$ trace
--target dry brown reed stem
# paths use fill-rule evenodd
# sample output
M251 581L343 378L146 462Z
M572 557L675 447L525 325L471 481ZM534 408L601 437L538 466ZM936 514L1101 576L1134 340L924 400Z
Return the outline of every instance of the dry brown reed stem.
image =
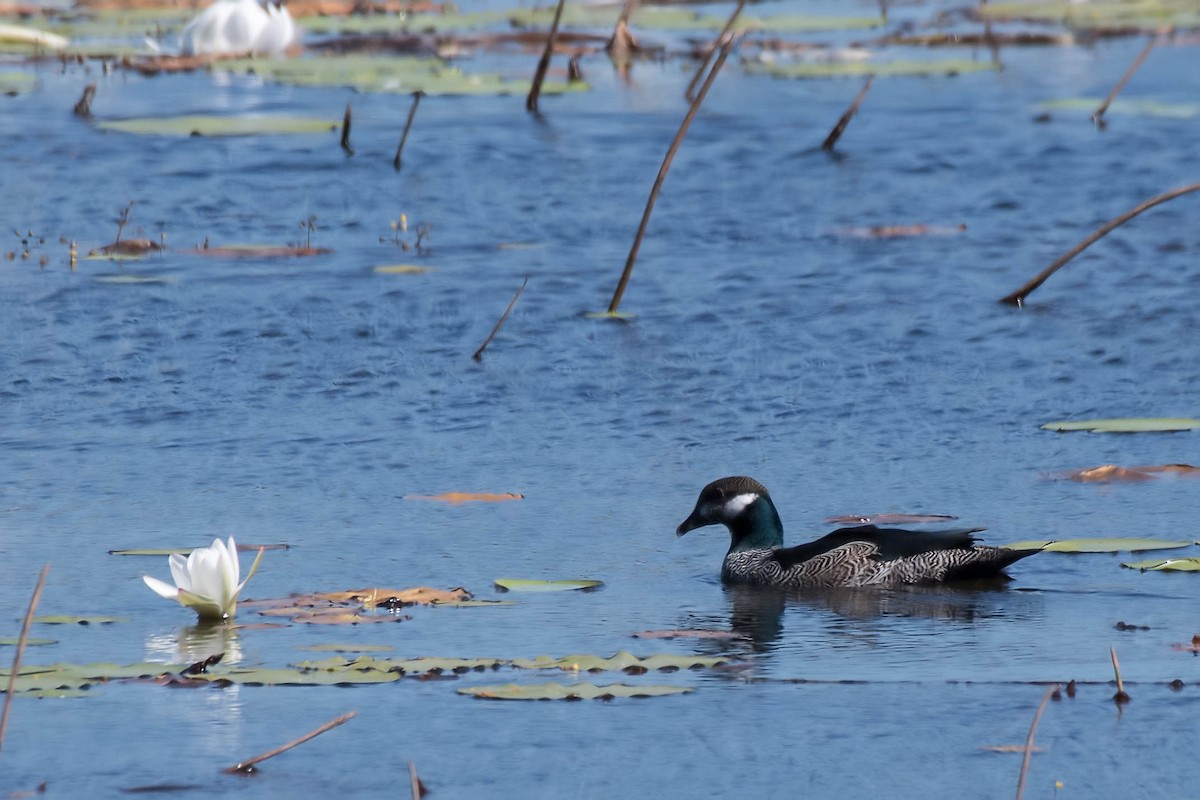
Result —
M7 685L3 710L0 714L0 750L2 748L7 728L11 704L15 693L15 684L34 615L49 571L50 566L48 562L41 570L25 617L13 660L11 671Z
M744 7L746 0L740 0L722 30L713 42L685 91L685 98L690 102L694 101L694 93L697 85L705 75L710 63L724 41L731 32L733 26Z
M236 764L223 770L226 774L249 773L254 765L283 753L319 735L343 724L357 715L357 711L350 711L324 724L310 732L294 740L272 750Z
M545 48L536 68L530 91L526 100L526 111L537 113L538 109L538 101L541 90L550 62L564 6L566 0L558 0L555 13L550 31L547 37Z
M484 351L495 337L510 314L517 301L526 287L529 278L526 276L522 284L516 292L500 318L486 339L483 343L471 357L476 361L481 361L482 355Z
M730 35L723 44L720 53L683 120L666 154L648 198L646 206L622 274L607 310L607 314L615 314L628 283L653 209L659 192L673 160L691 123L734 45L736 38Z
M393 166L396 171L400 171L402 163L402 152L410 132L421 97L425 94L422 90L418 90L413 93L413 101L408 114L405 126L396 151L393 161Z
M1132 76L1145 60L1157 43L1157 35L1151 37L1142 51L1111 91L1092 116L1093 122L1099 126L1103 127L1103 116L1111 103L1128 82Z
M1180 196L1200 190L1200 183L1195 183L1162 194L1148 200L1106 223L1049 266L1019 289L1001 299L1001 302L1022 307L1026 297L1048 279L1051 275L1092 244L1116 228L1150 208Z
M1128 702L1131 698L1124 690L1123 682L1120 671L1119 662L1115 651L1115 647L1110 646L1110 655L1114 671L1117 691L1113 698L1118 704Z
M414 762L408 761L408 768L410 780L412 800L421 800L425 792L423 785L420 780L416 770Z
M1025 745L1023 759L1016 792L1016 800L1021 800L1033 750L1035 733L1044 709L1051 698L1059 689L1057 682L1048 688L1037 708L1028 733Z
M835 125L820 147L826 151L832 151L869 91L873 83L874 75L868 77L866 82L856 97Z
M350 144L350 139L352 116L352 108L351 103L347 103L346 109L344 115L340 145L347 155L353 155L354 151Z

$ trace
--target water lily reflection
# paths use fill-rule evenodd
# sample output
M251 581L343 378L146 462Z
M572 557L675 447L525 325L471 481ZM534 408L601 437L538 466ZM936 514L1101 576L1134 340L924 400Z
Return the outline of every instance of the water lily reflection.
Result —
M202 622L220 622L232 618L236 611L237 596L258 568L264 552L261 548L245 580L239 582L240 570L235 541L231 535L227 544L216 538L210 547L194 549L186 558L180 554L173 554L168 558L175 587L150 576L142 576L146 585L162 597L178 601L181 605L194 609Z
M221 665L237 664L244 658L235 626L200 624L182 627L173 634L157 634L147 637L145 644L147 661L164 661L169 664L189 665L222 653Z

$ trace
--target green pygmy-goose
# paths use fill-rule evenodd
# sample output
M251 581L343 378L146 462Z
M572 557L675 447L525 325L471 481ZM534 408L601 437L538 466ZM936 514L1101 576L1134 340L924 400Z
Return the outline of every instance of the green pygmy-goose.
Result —
M879 528L873 525L842 528L812 542L784 549L782 524L765 486L750 477L726 477L710 483L702 490L690 516L676 528L679 536L699 527L724 523L731 535L731 546L723 561L721 576L726 583L793 587L848 586L919 584L1000 576L1007 565L1040 551L1005 549L975 544L973 533L983 529L961 529L932 532Z

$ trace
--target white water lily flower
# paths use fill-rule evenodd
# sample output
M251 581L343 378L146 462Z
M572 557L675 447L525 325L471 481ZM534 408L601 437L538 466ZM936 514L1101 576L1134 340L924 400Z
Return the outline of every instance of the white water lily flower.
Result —
M216 538L210 547L194 549L186 558L180 554L172 554L169 558L170 569L176 585L172 586L151 576L142 576L148 587L164 598L178 601L181 605L194 609L202 622L226 621L235 615L237 596L256 571L265 550L261 548L245 580L239 582L240 568L234 537L230 536L227 544Z

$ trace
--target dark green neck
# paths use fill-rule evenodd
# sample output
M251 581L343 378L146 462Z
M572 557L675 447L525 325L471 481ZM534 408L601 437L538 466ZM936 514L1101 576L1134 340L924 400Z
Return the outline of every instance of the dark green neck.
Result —
M779 516L770 498L766 496L761 496L734 519L727 523L731 536L730 553L759 549L769 549L781 547L783 543L783 527Z

